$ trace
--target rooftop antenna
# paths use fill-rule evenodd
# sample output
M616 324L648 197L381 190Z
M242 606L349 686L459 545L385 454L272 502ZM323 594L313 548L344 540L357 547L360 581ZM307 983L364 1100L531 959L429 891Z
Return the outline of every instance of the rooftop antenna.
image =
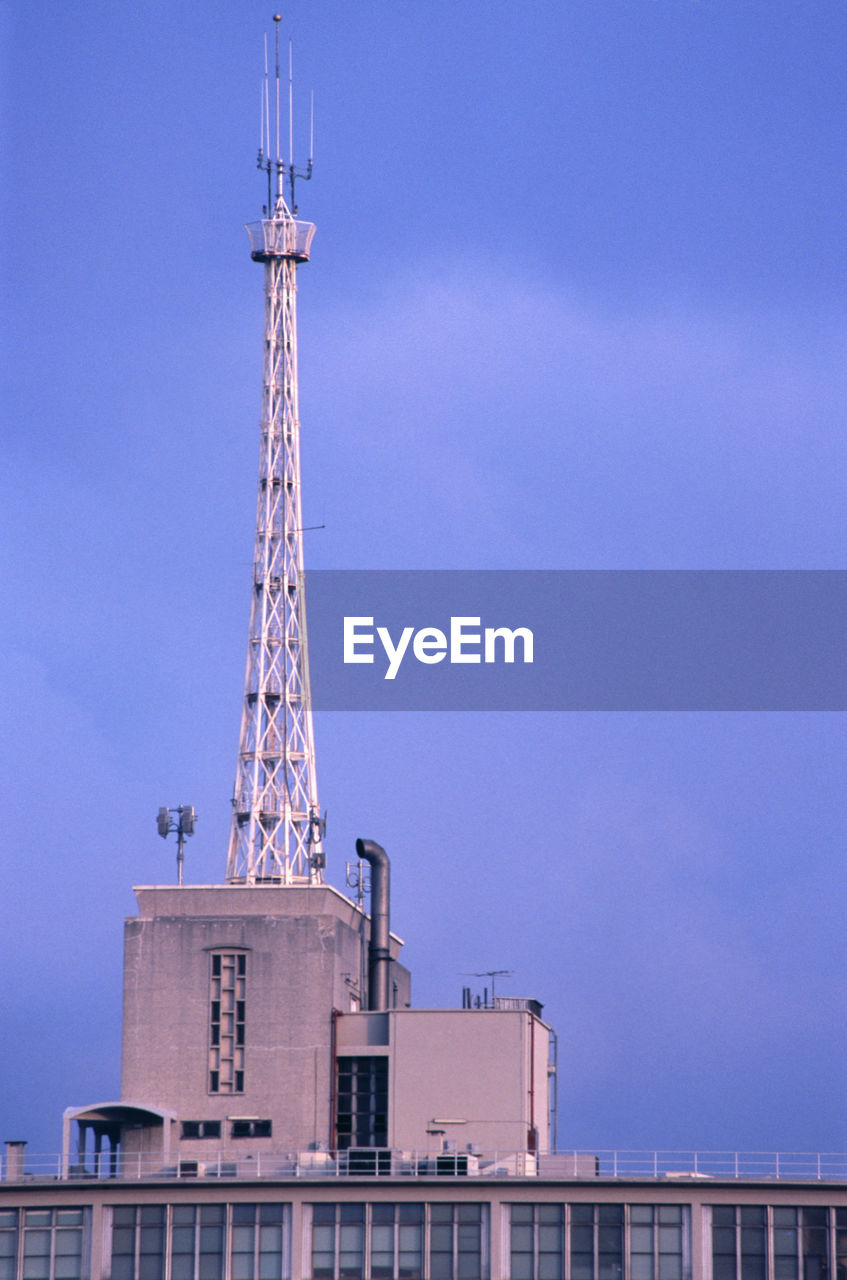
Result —
M260 144L257 162L257 168L266 171L268 188L267 201L263 211L268 216L273 207L272 186L271 142L269 95L269 78L268 45L267 34L264 38L264 75L261 86L260 131Z
M318 807L306 624L300 462L296 304L297 264L308 261L315 225L295 219L294 178L311 178L312 155L305 170L295 167L291 123L288 161L281 157L279 29L281 14L275 14L275 135L271 134L267 40L258 167L267 176L268 200L262 221L247 225L253 260L264 264L265 329L258 497L247 662L226 879L234 884L311 885L323 883L325 820ZM289 114L294 104L289 70Z
M487 977L491 978L491 988L492 1002L496 997L495 987L495 982L498 977L508 977L513 976L513 971L502 969L491 970L467 973L465 976Z
M288 52L289 54L289 75L288 80L289 102L289 170L293 169L293 151L294 147L293 138L294 106L293 108L293 45L291 40L289 40Z
M157 829L160 836L165 839L172 832L177 833L177 869L178 885L183 886L184 846L186 837L193 835L197 819L195 810L193 806L181 805L175 808L160 807L157 814Z
M271 218L280 208L296 217L295 183L298 178L309 180L312 175L314 160L314 96L310 94L310 131L308 160L304 168L295 164L294 141L293 43L289 40L288 73L288 159L282 156L281 104L280 28L282 14L274 14L274 129L272 135L270 115L270 82L267 37L265 37L265 61L260 129L260 144L256 166L267 174L268 200L264 213Z

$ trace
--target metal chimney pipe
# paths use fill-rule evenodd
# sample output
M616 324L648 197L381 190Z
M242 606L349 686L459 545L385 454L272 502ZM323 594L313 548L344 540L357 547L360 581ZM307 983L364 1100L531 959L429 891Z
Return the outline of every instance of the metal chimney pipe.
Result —
M370 898L371 914L370 937L368 953L368 1008L372 1011L381 1011L389 1009L389 982L390 960L389 940L390 886L390 862L385 850L373 841L357 839L356 850L358 858L369 862L371 869L371 891Z

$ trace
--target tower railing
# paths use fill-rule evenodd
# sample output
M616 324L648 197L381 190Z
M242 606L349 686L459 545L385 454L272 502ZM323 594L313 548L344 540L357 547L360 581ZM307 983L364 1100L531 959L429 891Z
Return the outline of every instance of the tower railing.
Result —
M314 224L297 220L291 217L281 217L254 222L246 225L246 230L250 241L251 255L256 261L264 261L272 257L286 257L305 262L309 259L312 240L316 229Z

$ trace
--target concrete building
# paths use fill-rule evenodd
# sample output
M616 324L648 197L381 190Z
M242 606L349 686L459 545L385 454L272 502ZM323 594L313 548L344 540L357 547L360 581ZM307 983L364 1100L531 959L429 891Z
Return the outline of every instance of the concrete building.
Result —
M307 1158L318 1166L332 1150L366 1165L371 1151L406 1151L424 1159L461 1150L466 1161L483 1149L536 1153L549 1150L549 1033L536 1000L501 1000L497 1009L412 1010L410 974L398 960L402 942L390 932L383 996L368 973L372 952L369 916L331 886L210 885L138 888L139 914L125 923L124 1004L121 1098L66 1110L62 1169L68 1174L86 1169L91 1161L114 1172L138 1166L146 1172L204 1166L222 1150L228 1164L284 1153L288 1164Z
M215 885L138 888L138 915L126 921L122 1094L118 1100L66 1110L64 1152L46 1164L26 1158L24 1144L8 1142L0 1191L0 1280L588 1280L845 1280L847 1276L847 1158L555 1151L550 1143L550 1034L535 1000L498 999L491 1007L420 1011L410 1007L410 973L398 962L402 942L390 931L387 959L371 939L371 917L387 918L387 903L369 915L330 886ZM370 1008L380 990L386 1007Z

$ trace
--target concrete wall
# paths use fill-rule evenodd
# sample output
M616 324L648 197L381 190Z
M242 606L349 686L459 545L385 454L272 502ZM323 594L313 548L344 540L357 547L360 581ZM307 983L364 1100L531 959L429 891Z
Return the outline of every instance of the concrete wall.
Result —
M455 1142L459 1151L472 1144L486 1151L526 1151L530 1145L529 1132L534 1125L538 1135L538 1150L547 1151L549 1121L547 1079L549 1032L545 1024L526 1010L397 1010L389 1013L387 1023L378 1015L352 1014L338 1019L337 1053L371 1055L384 1043L389 1057L389 1146L402 1150L439 1150L444 1140Z
M135 1103L171 1109L183 1120L221 1120L223 1127L221 1141L180 1142L180 1155L194 1158L212 1146L257 1153L269 1149L304 1150L330 1141L331 1047L331 1012L356 1008L363 941L368 927L357 907L331 887L187 886L136 889L140 915L126 921L125 940L122 1099ZM209 1093L210 952L243 948L247 956L245 1073L243 1094ZM254 1117L272 1120L272 1138L231 1141L227 1117ZM404 1000L409 998L409 973L396 963L392 967ZM133 1131L124 1134L124 1151L133 1150ZM392 938L394 956L403 944Z

